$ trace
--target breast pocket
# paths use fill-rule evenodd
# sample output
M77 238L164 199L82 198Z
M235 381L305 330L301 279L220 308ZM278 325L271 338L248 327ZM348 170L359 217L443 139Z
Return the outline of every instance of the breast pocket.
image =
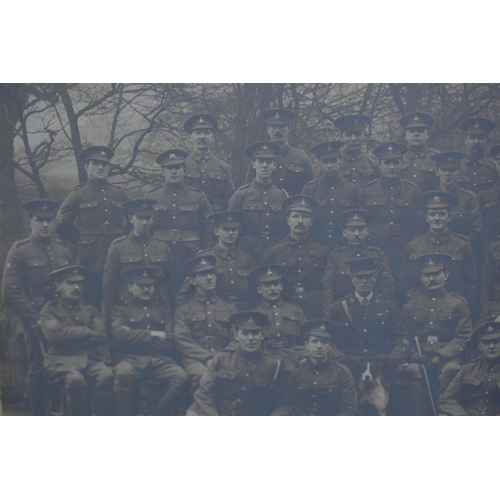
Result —
M96 224L96 219L100 211L97 200L93 201L89 201L83 202L79 204L80 213L79 215L80 221L82 225L92 224Z
M342 210L347 210L355 207L355 204L353 200L345 199L339 199L338 201L339 205L344 209Z
M242 210L245 211L262 211L264 210L264 206L262 202L243 202L242 206Z
M311 251L307 256L306 262L308 267L315 268L324 268L325 266L325 258L323 254L319 252L315 251Z
M387 198L383 197L378 196L378 197L371 196L366 199L365 205L368 210L376 209L385 207L387 203Z
M33 258L26 261L26 271L30 284L45 283L47 280L47 275L49 271L48 264L44 259L35 259Z
M181 225L185 224L194 228L198 229L197 225L198 221L198 212L199 208L198 205L192 204L188 204L184 205L179 205L179 217L181 220Z
M120 253L119 257L122 265L131 264L136 264L140 262L142 258L142 255L131 253Z

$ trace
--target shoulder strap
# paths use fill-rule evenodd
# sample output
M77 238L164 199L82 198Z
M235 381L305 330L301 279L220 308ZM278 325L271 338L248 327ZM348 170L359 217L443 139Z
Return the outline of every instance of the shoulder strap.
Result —
M346 300L342 300L341 303L344 310L349 320L353 325L354 323L354 322L350 311Z

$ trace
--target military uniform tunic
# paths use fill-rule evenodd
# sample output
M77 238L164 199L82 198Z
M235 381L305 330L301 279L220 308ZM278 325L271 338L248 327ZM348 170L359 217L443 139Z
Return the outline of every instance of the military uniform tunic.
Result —
M482 160L475 160L468 158L466 158L461 161L457 183L461 187L471 191L477 194L481 191L492 187L498 180L499 176L497 168L495 164L490 159L486 158Z
M341 154L342 162L340 170L341 174L347 179L355 182L358 186L362 187L372 180L376 180L380 177L380 173L377 161L376 159L361 151L353 153L343 150Z
M498 181L494 186L488 189L481 191L477 194L482 215L483 227L483 231L485 238L485 245L486 245L496 239L500 234L500 184Z
M489 302L500 302L500 238L497 238L497 240L493 241L489 247L487 252L483 270L482 295L481 295L483 306ZM498 307L494 307L495 311Z
M279 189L283 189L290 195L300 194L304 186L314 178L311 161L307 154L303 151L288 144L281 148L279 156L276 159L276 167L272 174L272 183ZM251 182L255 177L255 171L250 164L247 174L247 182Z
M500 415L500 365L498 362L494 363L482 357L463 366L438 401L438 410L440 414L455 416L487 416Z
M310 230L311 236L319 242L327 245L334 246L339 239L341 232L336 226L337 220L340 214L346 210L355 208L359 191L359 187L355 183L345 179L340 174L337 176L328 176L323 174L318 178L305 185L301 193L315 198L319 205L317 210L315 211L313 223Z
M227 163L216 157L210 152L203 154L195 153L193 150L186 159L186 165L184 181L187 186L201 190L206 194L209 202L214 212L226 210L228 202L235 190L232 178L231 168Z
M265 249L281 238L286 230L281 204L288 196L285 191L270 184L263 184L254 179L250 184L245 185L238 189L229 201L229 210L240 210L244 212L244 220L240 235L239 244L242 249L250 254L259 262Z
M288 415L297 416L349 416L358 414L358 398L355 384L352 374L346 366L330 359L319 365L314 365L310 359L305 359L300 364L289 376L285 393L279 404L278 408L273 412L273 416L284 416Z
M260 350L254 353L245 353L238 347L231 346L218 353L210 362L200 382L200 386L194 395L194 403L193 408L200 416L236 416L240 415L255 416L270 415L276 406L283 389L284 381L284 375L280 368L280 360Z
M403 157L403 165L400 172L401 178L408 180L416 184L421 189L422 193L429 191L435 190L439 184L439 180L436 175L436 162L430 158L439 151L426 148L424 151L413 151L410 147Z
M263 264L278 264L285 267L285 273L283 277L283 297L287 300L300 306L304 311L308 319L321 318L321 288L326 261L329 252L327 247L307 236L303 241L296 240L289 235L282 241L272 246L265 252L262 260Z

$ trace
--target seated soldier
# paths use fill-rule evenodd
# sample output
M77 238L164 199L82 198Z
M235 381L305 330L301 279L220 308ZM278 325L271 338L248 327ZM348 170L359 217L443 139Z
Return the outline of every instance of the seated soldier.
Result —
M464 352L470 339L472 330L471 315L466 301L463 297L447 291L446 283L450 274L448 269L451 259L448 255L431 254L420 256L415 263L420 269L421 280L425 288L425 292L408 303L404 307L404 319L411 337L418 339L424 362L432 384L438 380L438 396L444 392L453 378L460 369ZM421 377L421 369L419 365L411 363L408 369ZM411 355L414 362L420 359L417 352Z
M254 311L242 311L231 316L230 320L235 326L235 335L236 345L232 343L219 353L209 362L208 367L201 379L200 384L194 395L194 403L188 411L188 415L212 416L219 415L223 416L234 415L260 416L270 415L276 406L283 390L285 379L284 372L280 369L281 363L277 358L264 352L261 347L263 336L263 330L268 318L265 314Z
M352 375L347 367L331 359L328 355L331 349L331 339L335 332L335 325L329 321L313 320L303 324L301 328L302 335L307 336L305 351L308 355L290 375L285 393L281 400L277 409L273 412L273 416L289 415L346 416L358 414L358 401L355 383Z
M480 356L476 359L462 367L438 401L438 410L440 415L461 416L487 416L500 415L500 322L488 322L477 327L472 334L472 341L480 351Z
M187 381L187 375L175 360L178 356L173 337L173 314L167 302L161 302L154 298L155 284L159 270L154 267L136 267L122 272L123 279L128 281L128 290L131 295L129 300L115 307L112 314L112 332L116 345L118 362L115 369L114 396L117 415L132 415L140 381L149 380L156 384L157 403L152 412L153 415L169 414L176 396L181 392Z
M269 319L264 328L263 351L276 356L282 361L286 371L291 372L297 365L302 357L303 339L300 334L301 325L305 322L305 315L300 307L284 300L281 295L283 290L282 278L285 272L285 267L278 265L271 264L257 267L249 277L249 281L256 289L257 293L260 297L260 302L254 310L266 314Z
M237 311L236 305L227 303L216 294L215 290L217 278L215 273L216 259L213 255L195 257L185 262L182 268L183 274L190 277L195 290L194 297L186 304L179 306L175 313L174 337L177 349L183 354L182 365L189 376L191 391L195 390L198 385L200 378L206 370L207 363L217 352L225 348L231 340L229 317Z
M70 415L86 415L90 413L87 404L87 384L91 385L92 389L93 408L96 415L110 415L113 386L113 371L99 355L98 346L107 344L107 336L105 328L94 306L84 304L81 300L85 269L79 266L66 266L48 274L54 281L58 296L57 300L49 302L43 307L40 316L41 329L49 345L44 364L48 372L50 384L65 387L68 411Z
M481 324L500 315L500 238L498 238L489 245L486 254L486 258L484 262L482 285L481 304L482 308L480 317L477 324Z

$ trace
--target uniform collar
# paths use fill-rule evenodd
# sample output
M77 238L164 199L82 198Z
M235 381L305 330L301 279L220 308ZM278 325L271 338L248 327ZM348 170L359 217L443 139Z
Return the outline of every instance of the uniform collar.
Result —
M292 238L290 234L288 234L288 235L285 239L285 240L289 245L294 247L297 246L301 245L303 247L307 247L313 239L308 235L302 240L297 240L293 238Z
M254 179L251 183L252 186L257 188L261 190L270 190L273 186L272 182L268 184L263 184Z
M320 184L330 186L337 187L342 184L346 182L344 178L340 172L336 173L338 174L329 175L325 175L323 172L318 179L320 183Z
M132 296L130 300L131 303L141 309L145 308L150 307L153 302L153 298L151 298L148 300L147 301L141 300L133 296Z
M170 184L164 184L164 190L168 193L178 193L183 191L186 187L183 181L182 183Z
M37 238L31 233L28 239L37 246L46 250L52 245L52 240L50 237L42 239L43 238Z
M195 295L194 299L199 302L203 304L205 304L207 301L213 304L214 303L218 300L218 297L215 291L211 291L205 299L201 299Z
M83 304L80 300L76 302L72 301L68 301L59 297L58 299L58 303L64 308L71 311L75 311L80 309L80 304Z
M427 231L426 236L428 240L435 244L436 244L438 240L442 243L446 241L450 238L452 234L448 227L443 233L439 234L435 234L430 232L432 231Z
M236 351L239 356L249 362L254 362L258 360L262 357L262 349L260 349L254 352L250 353L248 353L242 350L239 345L236 347Z
M238 252L238 248L234 244L229 250L225 250L218 245L220 244L216 244L212 249L217 255L225 259L227 259L229 254L230 258L235 258Z
M380 182L383 187L399 187L402 183L401 179L399 178L380 178Z
M151 236L149 233L146 237L146 238L141 239L139 238L131 232L130 232L128 236L129 239L134 243L139 244L137 245L149 244L151 241Z
M465 159L465 162L467 166L474 166L474 164L477 164L482 165L484 162L485 160L484 153L482 158L480 158L476 159L469 156L468 155Z
M355 291L354 294L359 303L362 305L362 304L365 298L366 299L368 300L368 306L374 295L374 293L373 291L367 296L366 297L359 295L357 291Z
M96 191L100 191L108 189L109 183L107 179L104 181L99 183L89 178L87 182L87 183L90 187Z
M425 290L424 292L425 296L432 298L441 298L448 294L447 293L446 286L445 286L440 289L441 290L436 291L430 290Z
M427 147L425 145L424 148L420 151L415 151L411 148L409 148L406 154L407 154L409 158L422 158L428 155L429 151Z
M438 191L443 192L448 192L457 196L461 193L461 189L457 184L456 181L451 190L447 191L444 190L439 187L438 186Z
M281 297L276 301L272 301L272 302L266 299L262 299L260 303L261 306L267 309L269 309L273 307L275 305L279 307L282 307L285 302L284 301L282 297Z
M280 157L285 155L290 151L291 147L289 143L287 142L284 146L280 147Z
M363 256L366 255L366 254L368 250L368 246L364 243L362 245L358 246L347 244L345 248L347 252L350 256L352 256L356 254L359 254Z
M308 365L310 370L314 372L322 373L329 369L332 365L334 361L327 356L326 360L322 363L320 365L316 365L312 362L310 356L308 359Z
M347 152L347 150L342 149L341 152L342 157L348 161L355 161L360 160L363 156L363 151L361 150L350 153Z
M202 161L203 160L207 161L213 158L213 155L211 151L209 150L207 153L203 154L192 151L191 152L189 156L198 162Z

